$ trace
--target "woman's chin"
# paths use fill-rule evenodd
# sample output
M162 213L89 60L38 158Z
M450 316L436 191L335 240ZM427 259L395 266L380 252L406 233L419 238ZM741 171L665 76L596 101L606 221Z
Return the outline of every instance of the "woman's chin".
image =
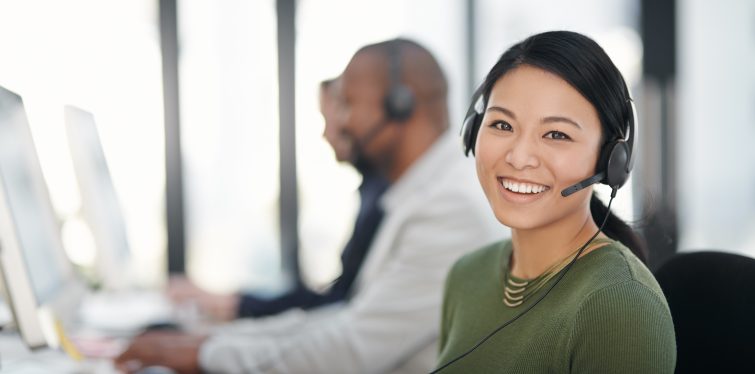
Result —
M512 216L511 212L501 212L498 208L495 212L495 215L498 221L502 224L512 229L523 230L527 230L536 228L542 226L542 221L536 217L532 217L534 215L520 214L516 216Z

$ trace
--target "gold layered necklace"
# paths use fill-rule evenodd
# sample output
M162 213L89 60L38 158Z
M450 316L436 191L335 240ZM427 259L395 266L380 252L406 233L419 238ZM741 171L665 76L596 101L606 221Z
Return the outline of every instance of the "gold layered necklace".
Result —
M579 248L560 261L547 269L540 275L534 279L528 280L517 278L512 275L510 265L504 273L504 291L502 300L505 305L512 308L517 307L522 304L532 295L536 293L564 268L573 258L578 252ZM611 240L604 240L597 239L592 242L591 248Z

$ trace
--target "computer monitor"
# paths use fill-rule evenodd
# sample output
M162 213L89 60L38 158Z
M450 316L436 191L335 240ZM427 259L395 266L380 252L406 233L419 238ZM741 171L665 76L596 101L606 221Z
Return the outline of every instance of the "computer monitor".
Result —
M18 95L0 86L0 267L9 303L21 336L31 349L57 345L54 320L58 319L66 323L72 322L79 302L84 290L64 252L60 235L60 228L52 206L35 149L22 99Z
M85 220L92 231L97 248L96 267L95 272L106 289L123 289L131 286L131 254L128 243L126 225L101 143L94 117L91 113L73 106L65 106L65 114L66 134L82 199L82 212Z

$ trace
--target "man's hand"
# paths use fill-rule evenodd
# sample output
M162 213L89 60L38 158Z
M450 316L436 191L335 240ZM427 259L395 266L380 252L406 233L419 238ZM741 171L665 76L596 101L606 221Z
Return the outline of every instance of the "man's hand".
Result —
M167 293L168 297L177 305L194 304L199 307L200 311L214 320L223 322L232 320L236 318L239 305L239 296L232 294L217 294L205 291L186 278L179 276L170 277Z
M164 366L172 369L179 373L199 373L199 349L202 343L207 337L175 332L154 331L146 333L136 337L126 351L116 358L115 363L119 370L128 373L132 373L149 366Z

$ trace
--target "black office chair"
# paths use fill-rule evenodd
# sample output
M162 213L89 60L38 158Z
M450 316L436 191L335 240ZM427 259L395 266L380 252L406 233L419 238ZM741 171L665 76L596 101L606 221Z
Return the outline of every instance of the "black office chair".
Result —
M719 252L691 252L677 255L662 265L656 272L656 277L667 298L675 326L678 353L676 373L755 373L755 259L735 254Z

